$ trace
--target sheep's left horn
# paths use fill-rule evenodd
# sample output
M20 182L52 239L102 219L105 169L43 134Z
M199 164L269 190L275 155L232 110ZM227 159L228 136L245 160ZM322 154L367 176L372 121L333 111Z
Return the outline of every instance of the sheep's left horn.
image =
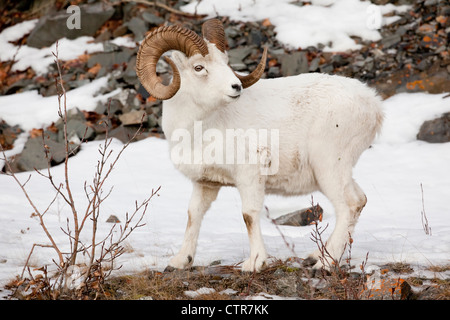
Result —
M202 34L204 38L205 38L211 43L215 44L216 46L221 52L225 53L226 47L226 41L224 29L223 25L221 21L217 19L211 19L203 23L202 28Z

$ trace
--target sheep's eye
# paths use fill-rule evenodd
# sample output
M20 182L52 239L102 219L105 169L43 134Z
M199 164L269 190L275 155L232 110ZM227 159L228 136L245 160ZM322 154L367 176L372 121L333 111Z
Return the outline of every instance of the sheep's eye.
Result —
M202 65L196 65L194 68L195 71L198 72L202 71L204 68Z

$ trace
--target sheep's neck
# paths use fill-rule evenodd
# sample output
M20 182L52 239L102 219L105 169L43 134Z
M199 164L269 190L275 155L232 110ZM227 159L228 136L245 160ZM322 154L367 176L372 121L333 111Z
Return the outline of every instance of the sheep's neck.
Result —
M187 101L183 101L179 99L171 99L163 103L163 117L162 122L163 130L166 136L170 137L175 130L180 129L185 129L192 132L196 123L203 121L209 117L210 113L199 107L193 105Z

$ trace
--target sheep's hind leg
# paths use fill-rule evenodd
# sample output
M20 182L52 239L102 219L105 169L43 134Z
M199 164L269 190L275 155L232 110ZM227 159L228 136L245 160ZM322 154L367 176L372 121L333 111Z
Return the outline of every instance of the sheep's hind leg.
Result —
M220 187L210 187L195 183L194 184L188 211L188 219L183 244L178 254L171 259L166 269L168 271L175 269L182 269L190 265L192 265L197 245L197 241L203 216L210 207L212 202L217 198Z
M350 178L347 183L337 184L330 182L327 187L321 186L323 192L330 200L335 208L336 216L336 223L335 228L327 241L317 244L321 247L318 249L305 260L305 264L312 265L314 269L320 269L324 268L328 270L340 262L342 256L348 244L360 214L366 202L366 197L360 187ZM333 186L345 185L344 189L340 191L340 187L333 187Z

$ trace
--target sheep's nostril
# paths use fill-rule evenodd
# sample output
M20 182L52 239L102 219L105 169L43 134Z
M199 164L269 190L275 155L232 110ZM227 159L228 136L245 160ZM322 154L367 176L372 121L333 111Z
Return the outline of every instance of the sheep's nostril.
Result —
M239 84L233 84L231 87L238 92L240 92L242 90L242 86Z

